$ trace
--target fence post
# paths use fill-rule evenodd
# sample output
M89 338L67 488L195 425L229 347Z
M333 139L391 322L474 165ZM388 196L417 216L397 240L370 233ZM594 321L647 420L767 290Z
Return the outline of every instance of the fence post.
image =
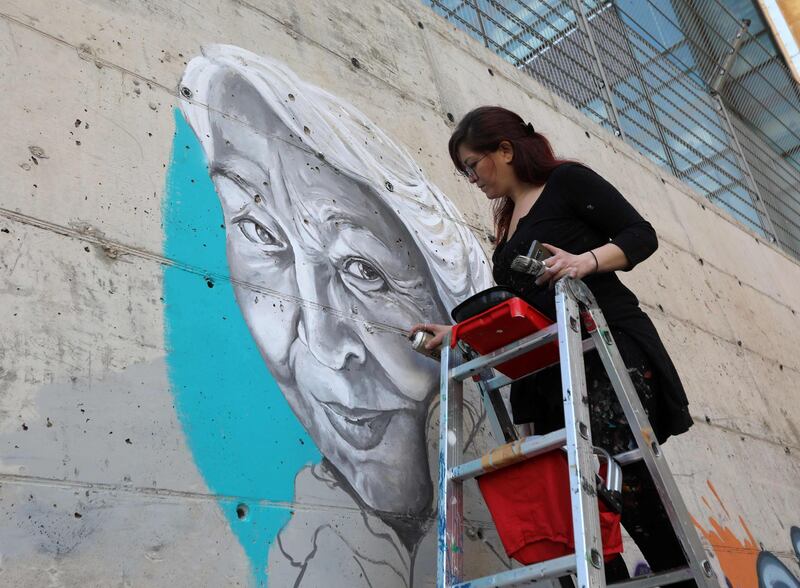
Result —
M743 149L738 139L738 133L733 125L721 95L721 90L725 80L734 64L745 38L750 22L746 19L741 21L741 25L729 49L724 56L713 79L709 85L710 92L717 102L718 108L724 119L736 153L741 163L744 174L747 178L755 197L755 208L761 219L763 228L768 234L772 242L777 242L777 234L768 212L763 198Z
M741 162L744 174L750 183L755 199L755 208L762 222L762 227L768 235L771 242L775 243L778 242L777 234L766 207L766 203L763 198L759 189L753 173L742 147L739 141L737 132L730 119L728 112L720 95L715 92L714 96L717 101L719 110L722 114L728 129L728 133L732 140L734 146L734 150Z
M605 98L610 108L607 112L610 116L610 121L615 129L615 134L625 140L625 137L620 122L620 118L614 102L611 87L608 81L605 70L595 43L593 35L587 18L583 9L582 0L570 0L570 3L576 16L576 23L578 27L582 29L587 36L597 72L602 81Z
M616 3L613 3L615 14L617 20L623 28L622 35L624 37L629 54L634 66L635 74L641 84L643 93L649 109L653 118L653 123L657 131L665 152L670 170L675 177L680 178L681 175L672 155L672 151L667 139L664 128L659 119L657 111L651 95L649 87L644 77L638 60L635 54L627 31L627 27L621 17Z
M479 27L483 38L484 44L487 49L489 48L489 44L488 37L486 33L485 27L482 16L482 13L477 3L477 0L470 0L470 3L475 11Z

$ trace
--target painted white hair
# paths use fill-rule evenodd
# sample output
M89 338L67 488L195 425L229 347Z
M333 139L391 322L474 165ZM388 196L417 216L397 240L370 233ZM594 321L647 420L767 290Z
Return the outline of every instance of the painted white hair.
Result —
M207 104L212 85L220 73L233 72L253 86L265 103L287 128L289 132L309 149L347 176L366 184L403 222L426 261L444 307L449 310L465 298L491 285L489 266L478 242L455 207L437 187L429 182L410 155L356 108L345 101L301 79L284 64L234 46L214 44L202 47L202 55L190 60L181 83L181 109L201 143L210 164L215 161L214 142Z

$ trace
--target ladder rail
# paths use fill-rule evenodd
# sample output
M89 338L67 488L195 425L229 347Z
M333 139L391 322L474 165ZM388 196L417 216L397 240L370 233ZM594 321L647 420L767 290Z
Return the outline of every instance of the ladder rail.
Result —
M503 399L498 389L493 389L488 386L488 381L492 376L492 371L488 369L481 372L481 378L478 383L479 390L485 409L486 417L491 427L495 439L501 444L519 440L520 436L510 417L508 412L505 407Z
M698 586L717 586L712 569L678 488L670 472L663 453L625 365L604 318L595 302L585 310L592 321L586 326L594 341L599 355L619 399L627 420L640 451L640 457L645 463L656 487L662 503L686 557L694 579Z
M463 382L450 377L451 364L462 354L460 348L450 348L450 334L443 340L441 358L439 454L438 503L437 588L449 588L461 581L463 570L463 481L452 479L451 470L452 464L461 464L463 457L462 441L463 435Z
M564 281L556 283L556 308L563 402L564 409L572 516L577 584L577 588L605 588L605 579L602 546L600 535L599 512L595 484L594 465L585 370L582 348L579 310L577 300L573 298Z

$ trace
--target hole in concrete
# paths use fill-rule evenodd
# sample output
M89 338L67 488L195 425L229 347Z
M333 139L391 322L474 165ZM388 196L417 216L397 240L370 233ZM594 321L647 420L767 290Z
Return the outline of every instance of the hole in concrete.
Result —
M446 115L448 120L451 122L454 122L454 118L453 114L448 112Z
M585 135L587 138L591 138L591 136L589 132L587 131L585 131Z
M494 76L494 73L492 69L490 68L488 68L488 72L490 76Z
M422 22L418 21L418 23L417 24L420 29L424 29L424 26Z
M356 68L360 68L361 66L361 65L358 59L354 57L352 58L351 59L351 64Z
M249 513L249 508L245 503L241 503L237 505L236 510L237 518L240 520L245 520Z

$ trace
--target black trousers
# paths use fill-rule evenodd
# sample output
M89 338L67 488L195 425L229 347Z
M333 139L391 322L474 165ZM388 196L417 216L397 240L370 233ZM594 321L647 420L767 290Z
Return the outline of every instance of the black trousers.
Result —
M621 523L642 553L652 571L659 572L686 565L685 556L658 495L656 488L644 462L637 462L623 467L622 512ZM611 383L595 350L585 355L592 442L613 455L637 447ZM518 382L512 390L511 402L515 423L533 422L534 434L544 434L564 427L564 417L559 370L551 368ZM652 422L658 408L658 388L648 359L633 340L620 333L614 332L614 337L646 413ZM621 555L606 563L606 581L610 583L628 578L628 570ZM678 588L689 588L697 585L693 580L672 584Z

